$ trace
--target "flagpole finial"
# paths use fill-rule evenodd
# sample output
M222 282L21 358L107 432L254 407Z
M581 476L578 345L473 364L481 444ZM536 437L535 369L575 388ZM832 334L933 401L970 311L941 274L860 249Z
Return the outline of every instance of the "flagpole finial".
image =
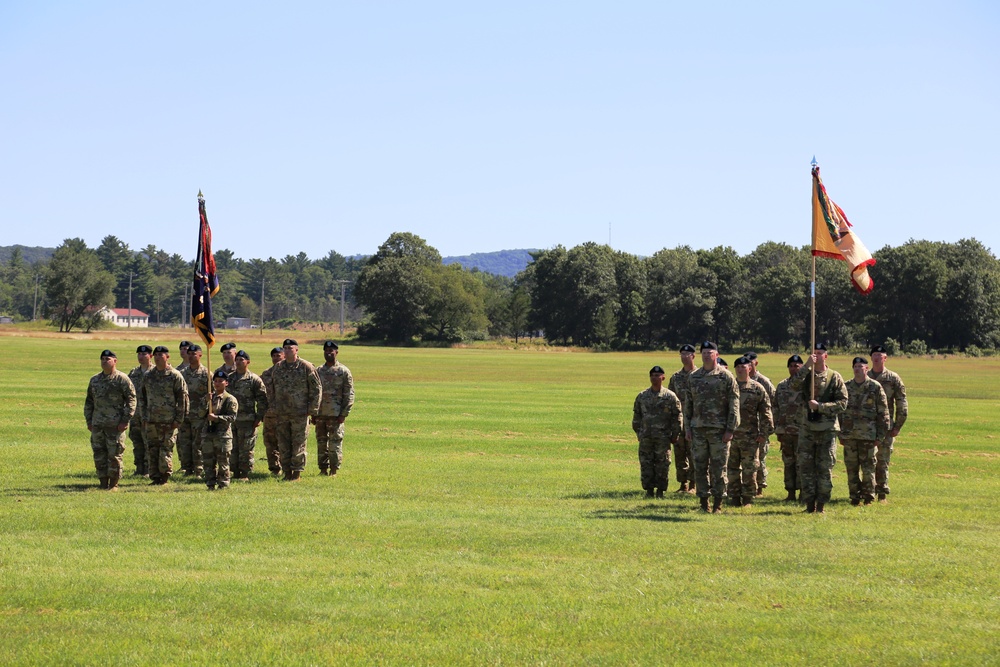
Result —
M815 155L814 155L810 164L814 168L818 165Z
M199 201L204 201L204 197L202 191L201 192L200 188L197 196Z

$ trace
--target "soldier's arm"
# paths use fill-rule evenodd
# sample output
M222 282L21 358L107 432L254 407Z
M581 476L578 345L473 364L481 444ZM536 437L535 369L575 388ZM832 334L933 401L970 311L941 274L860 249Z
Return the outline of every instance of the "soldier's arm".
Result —
M93 416L94 410L94 400L92 387L92 383L88 383L88 387L85 400L84 409L84 413L86 424L89 431L92 427Z
M253 386L253 390L255 406L255 411L254 418L255 426L259 424L263 419L268 409L269 405L266 388L266 386L262 379L258 377Z
M315 370L307 374L307 381L309 401L308 412L311 416L317 416L322 398L322 383L316 371Z
M353 377L348 369L345 373L343 396L340 414L340 420L343 421L349 415L354 403L355 395Z
M638 435L641 427L642 419L640 398L637 396L634 402L633 409L632 429Z
M891 413L894 435L898 435L907 418L908 408L905 386L900 377L896 384L893 397L894 409L893 413Z
M229 395L222 403L218 414L216 415L219 421L234 423L238 414L238 402L236 398L231 395Z
M119 431L123 431L127 428L129 423L136 412L137 404L136 392L133 384L127 376L123 376L124 385L123 390L125 401L123 408L125 415L123 421L119 425Z
M831 401L820 403L819 412L831 416L835 416L841 414L846 411L848 402L848 394L846 385L840 375L831 375L830 384L830 394Z
M734 377L730 375L730 384L728 392L728 415L727 419L726 432L730 434L734 433L740 424L740 398L739 387Z
M679 399L674 394L672 405L672 409L674 413L671 423L671 443L677 443L684 432L683 424L684 426L682 407Z
M881 441L885 439L889 432L890 426L890 422L888 404L886 394L880 384L876 382L878 389L878 394L876 398L876 440Z
M763 393L763 398L758 407L758 415L760 427L760 434L764 441L774 432L774 421L771 409L771 402L766 387Z
M175 379L175 385L174 389L175 397L175 423L180 424L185 420L190 408L190 400L187 387L187 383L182 379Z

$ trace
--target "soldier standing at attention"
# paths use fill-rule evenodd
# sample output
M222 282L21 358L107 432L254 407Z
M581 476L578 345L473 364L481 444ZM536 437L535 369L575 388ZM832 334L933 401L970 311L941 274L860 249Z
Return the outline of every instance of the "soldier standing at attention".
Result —
M263 437L268 468L272 475L277 475L281 473L280 454L278 449L276 429L277 415L274 409L274 394L272 373L275 366L283 360L284 352L282 347L274 347L270 353L272 366L262 372L260 377L265 387L268 406L263 419Z
M317 371L322 387L322 395L318 415L311 420L316 427L316 436L318 448L318 464L321 475L336 475L343 462L343 451L344 423L354 404L354 391L353 378L349 369L338 361L339 346L333 340L327 340L323 346L325 362Z
M882 386L887 398L890 423L888 434L877 444L875 479L875 489L879 502L885 502L890 491L888 481L889 477L888 470L894 442L907 418L908 409L905 386L898 374L884 367L888 354L884 346L879 345L871 348L872 366L868 373L869 377L879 382Z
M682 407L675 393L662 386L666 375L660 366L653 366L649 373L650 387L639 393L634 401L632 427L638 437L638 454L642 487L646 492L646 496L662 498L668 484L670 457L670 446L680 438L683 431Z
M153 485L167 484L172 473L172 453L177 437L177 430L187 415L189 404L186 382L182 374L169 365L169 349L164 346L157 346L153 351L154 366L146 375L140 392L139 405L146 439L150 476Z
M800 423L798 444L796 452L800 482L802 487L801 499L806 505L805 511L823 513L825 504L829 502L832 490L832 471L836 461L836 435L839 430L838 416L846 410L848 397L847 390L841 375L826 366L827 352L825 344L818 343L809 359L792 379L792 388L801 392L807 406ZM815 388L815 400L810 386L811 378ZM815 365L815 374L811 371Z
M792 379L803 366L803 359L797 354L788 358L787 365L790 376L776 386L773 410L775 429L780 446L784 471L784 486L788 494L785 501L796 501L796 492L800 487L797 466L796 455L799 427L805 403L801 392L792 388Z
M135 476L148 478L148 465L145 438L143 431L140 411L138 409L133 416L129 426L128 435L133 445L133 454L135 466ZM142 382L145 375L152 367L151 359L152 349L149 345L139 345L136 350L138 366L129 371L128 376L136 392L137 396L141 390Z
M188 341L184 340L179 344L180 357L181 363L176 368L177 371L183 373L185 369L189 366L188 359L188 351L192 344Z
M229 342L222 345L220 349L224 363L215 371L222 370L228 375L236 371L235 361L236 345L234 342Z
M734 363L737 383L740 393L740 418L731 443L728 461L728 492L731 506L748 506L753 504L753 499L757 494L757 475L759 464L759 451L768 438L773 429L773 422L768 394L766 388L751 378L752 362L747 356L741 356Z
M178 435L178 452L184 476L202 475L202 434L208 411L208 400L210 373L201 363L202 352L200 345L192 344L188 349L188 367L182 373L187 384L189 401L189 409Z
M101 371L90 379L85 400L84 414L90 437L96 471L103 489L116 491L122 472L122 457L124 450L125 432L136 409L136 396L134 387L126 375L116 369L117 357L111 350L105 350L100 354Z
M676 478L680 485L676 493L695 493L695 484L691 457L690 444L685 437L678 437L674 444L674 451ZM695 348L688 343L680 347L679 351L682 368L671 376L667 388L676 395L682 402L687 390L688 375L695 370Z
M277 417L276 432L284 478L288 481L298 480L305 468L309 418L316 416L320 405L322 390L319 378L313 365L298 356L298 343L293 339L286 339L283 343L284 360L272 368L272 379L274 387L274 404Z
M235 371L228 376L228 390L238 403L238 414L233 426L231 456L229 466L233 479L248 481L254 465L254 453L257 428L263 419L268 407L265 385L261 378L249 370L250 356L243 350L239 350L234 357Z
M874 499L875 450L877 442L882 441L890 429L886 396L882 386L876 381L868 377L868 361L862 357L855 357L852 362L853 379L847 383L848 401L847 409L840 419L841 424L840 439L843 446L851 504L857 507L862 501L868 506Z
M688 375L688 389L683 406L685 434L691 445L697 494L703 511L708 512L708 499L710 492L713 497L712 513L721 513L721 508L727 485L726 469L728 464L729 445L740 422L739 405L739 389L735 379L729 372L718 365L718 348L713 342L706 341L701 344L702 367Z
M215 490L217 484L219 488L228 488L230 484L230 471L229 464L232 448L231 424L236 420L238 409L237 399L226 391L228 383L226 371L218 369L213 376L214 390L203 428L202 447L205 478L208 490Z
M758 356L756 352L748 352L744 355L751 361L752 366L749 377L763 386L767 392L770 403L773 410L775 388L771 380L759 372L758 367ZM763 496L763 490L767 487L767 475L766 458L769 451L769 438L760 446L760 464L756 476L757 496Z

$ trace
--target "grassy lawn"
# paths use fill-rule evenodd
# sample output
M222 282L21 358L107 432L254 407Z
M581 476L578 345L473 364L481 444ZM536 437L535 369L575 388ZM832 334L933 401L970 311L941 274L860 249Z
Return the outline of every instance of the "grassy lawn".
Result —
M133 365L136 341L24 336L0 338L0 665L73 664L688 664L997 664L1000 632L1000 491L995 409L1000 399L1000 359L890 359L909 387L910 417L894 453L889 504L850 507L842 461L836 464L834 499L823 516L805 515L782 499L780 454L772 447L768 494L752 508L704 516L692 495L651 501L641 495L630 408L651 364L679 368L676 353L598 354L578 352L342 347L340 357L353 371L359 398L347 425L344 469L333 479L318 476L311 439L308 469L300 483L275 482L259 463L252 482L211 494L193 480L156 488L129 476L117 495L98 490L82 410L87 378L98 371L100 349L114 348L125 372ZM265 369L272 340L244 338L256 372ZM785 376L784 355L763 355L760 369L776 383ZM321 347L300 337L303 357L320 363ZM831 365L848 377L850 358L831 358ZM177 347L176 331L171 338L141 341Z

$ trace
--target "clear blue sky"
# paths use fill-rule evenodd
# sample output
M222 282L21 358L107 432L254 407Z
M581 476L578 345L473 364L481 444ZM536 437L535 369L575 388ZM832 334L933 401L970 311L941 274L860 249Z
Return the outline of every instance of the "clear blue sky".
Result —
M0 245L57 246L66 237L82 237L93 247L111 233L136 249L151 243L191 259L196 247L198 189L205 190L216 246L246 257L372 253L394 230L417 233L445 255L609 241L614 248L646 256L663 247L731 245L744 254L766 240L809 243L809 161L816 154L829 194L842 206L871 251L912 238L951 241L974 236L1000 254L1000 227L996 204L1000 142L1000 2L585 2L100 2L0 0Z

